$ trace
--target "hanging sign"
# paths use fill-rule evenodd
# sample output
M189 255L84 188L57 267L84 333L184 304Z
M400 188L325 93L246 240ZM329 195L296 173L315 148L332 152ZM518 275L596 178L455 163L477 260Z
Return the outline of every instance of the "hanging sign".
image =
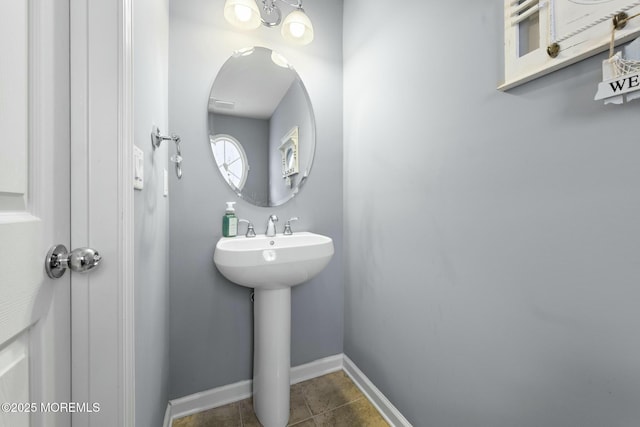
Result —
M603 80L599 85L594 100L604 100L604 104L621 104L635 99L640 98L640 65L640 39L636 39L634 42L623 48L623 51L602 62Z

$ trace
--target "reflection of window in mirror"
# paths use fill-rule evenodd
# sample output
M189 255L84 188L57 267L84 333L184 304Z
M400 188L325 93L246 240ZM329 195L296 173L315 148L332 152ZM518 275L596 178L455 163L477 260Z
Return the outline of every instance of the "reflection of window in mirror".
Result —
M210 141L216 162L218 168L221 174L231 187L241 191L246 183L249 167L246 154L240 142L235 138L229 135L219 134L220 135L210 136Z

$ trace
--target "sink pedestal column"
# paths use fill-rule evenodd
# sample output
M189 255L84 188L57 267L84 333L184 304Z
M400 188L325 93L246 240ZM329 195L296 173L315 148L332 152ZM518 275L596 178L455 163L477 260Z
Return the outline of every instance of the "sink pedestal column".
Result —
M254 294L254 362L253 385L253 400L254 410L259 420L264 427L284 427L288 424L290 396L290 345L291 323L291 288L287 287L283 289L255 289Z

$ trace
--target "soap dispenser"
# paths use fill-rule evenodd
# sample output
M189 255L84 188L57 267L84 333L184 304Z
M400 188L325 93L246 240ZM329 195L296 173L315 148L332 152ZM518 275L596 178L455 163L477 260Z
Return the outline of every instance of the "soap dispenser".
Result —
M223 227L222 233L224 237L233 237L237 236L238 224L238 219L235 213L234 204L237 202L227 202L227 206L225 214L223 217Z

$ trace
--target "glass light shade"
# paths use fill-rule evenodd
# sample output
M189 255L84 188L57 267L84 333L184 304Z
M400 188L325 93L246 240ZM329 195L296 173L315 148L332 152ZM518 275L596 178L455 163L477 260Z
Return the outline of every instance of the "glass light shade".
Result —
M281 26L281 34L286 40L293 43L305 45L311 43L314 37L313 27L311 21L302 9L296 9L288 15L285 18Z
M224 16L229 23L240 29L249 30L258 28L261 24L260 12L254 0L226 0L224 8Z

